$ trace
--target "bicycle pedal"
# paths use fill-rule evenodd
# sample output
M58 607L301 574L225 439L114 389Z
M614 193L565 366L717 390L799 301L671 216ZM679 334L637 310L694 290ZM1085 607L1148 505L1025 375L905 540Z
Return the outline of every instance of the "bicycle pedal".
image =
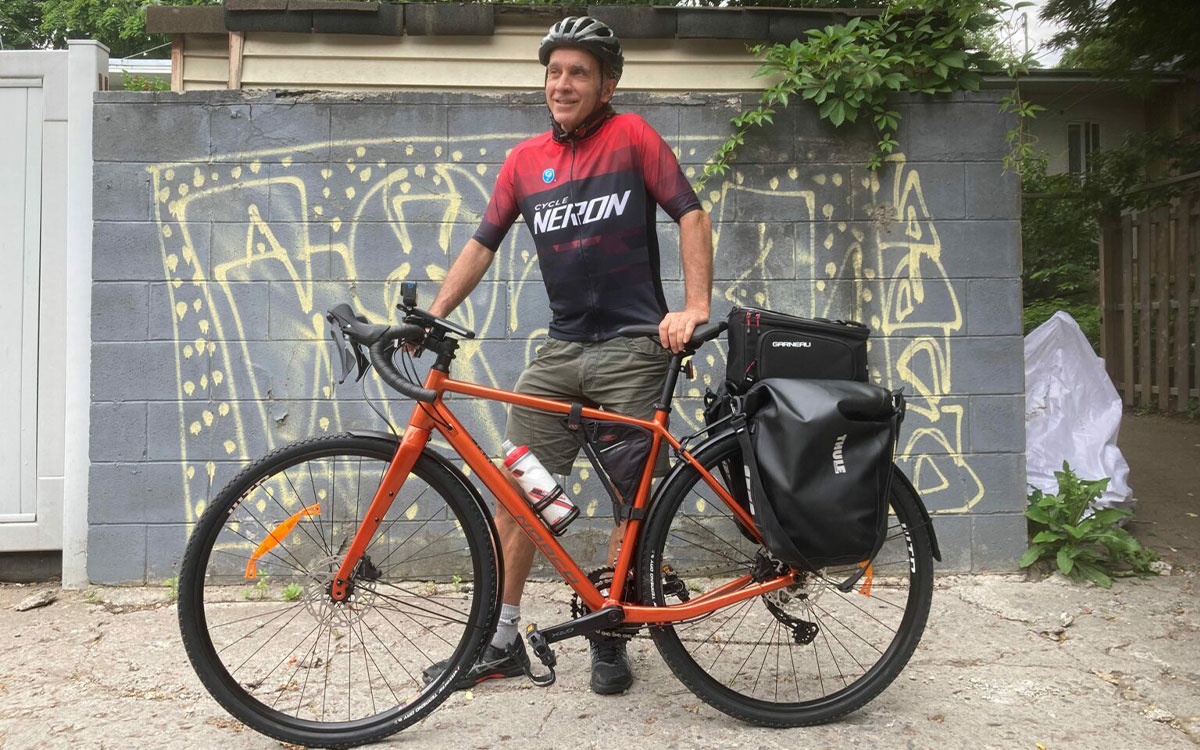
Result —
M547 670L546 674L538 675L533 674L528 658L524 660L523 664L527 678L535 685L541 687L547 687L553 684L556 679L555 667L557 662L555 653L541 632L537 629L536 624L531 624L526 627L526 639L531 650Z
M675 595L681 602L686 602L690 600L690 593L682 579L680 579L672 566L664 563L662 567L663 579L663 591L664 595L668 596Z

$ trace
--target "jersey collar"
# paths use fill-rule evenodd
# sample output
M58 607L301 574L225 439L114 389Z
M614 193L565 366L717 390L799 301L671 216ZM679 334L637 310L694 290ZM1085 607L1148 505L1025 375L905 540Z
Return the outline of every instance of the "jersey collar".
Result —
M565 132L552 116L552 136L555 141L562 144L577 143L595 134L603 125L609 119L616 114L611 104L605 104L592 113L585 121L569 133Z

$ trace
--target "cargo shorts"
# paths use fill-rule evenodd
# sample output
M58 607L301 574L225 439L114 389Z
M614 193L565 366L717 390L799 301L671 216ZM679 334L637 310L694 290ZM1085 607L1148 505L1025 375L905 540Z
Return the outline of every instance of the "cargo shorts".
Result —
M519 393L603 409L646 420L652 418L667 375L672 353L649 338L617 338L594 342L565 341L546 337L536 350L535 356L519 378L515 390ZM564 426L564 416L513 405L510 410L504 437L517 445L527 445L549 472L569 476L580 447L578 441ZM660 450L655 475L665 474L668 463L668 450Z

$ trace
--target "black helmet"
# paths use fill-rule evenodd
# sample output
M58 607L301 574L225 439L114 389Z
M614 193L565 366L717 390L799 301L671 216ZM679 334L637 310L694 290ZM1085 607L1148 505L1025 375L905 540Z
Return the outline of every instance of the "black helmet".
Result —
M547 65L551 54L555 49L566 47L576 47L584 49L596 56L611 73L612 77L619 80L623 67L623 56L620 43L612 29L604 23L590 16L572 17L565 18L553 25L542 41L539 51L539 60L542 65Z

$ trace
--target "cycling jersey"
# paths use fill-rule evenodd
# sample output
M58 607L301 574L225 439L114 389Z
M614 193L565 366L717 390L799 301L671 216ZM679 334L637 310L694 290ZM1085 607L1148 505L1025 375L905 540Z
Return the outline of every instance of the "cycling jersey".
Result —
M619 327L632 324L658 324L667 312L660 276L659 248L655 228L656 203L675 221L701 205L669 146L640 116L625 113L604 120L580 137L558 140L551 131L518 144L503 164L490 202L474 239L495 252L520 213L532 234L551 309L550 336L571 341L596 341L614 337Z

